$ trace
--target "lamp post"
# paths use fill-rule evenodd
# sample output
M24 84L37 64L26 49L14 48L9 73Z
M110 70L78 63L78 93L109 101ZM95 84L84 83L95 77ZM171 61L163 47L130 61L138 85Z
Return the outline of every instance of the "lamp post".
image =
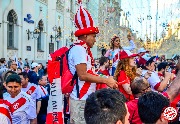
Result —
M56 41L56 39L61 37L61 27L59 26L58 28L56 25L52 28L55 33L55 36L51 35L53 34L50 35L51 42L52 44L52 40L55 39ZM57 34L56 35L56 33L57 33Z
M30 39L30 35L31 33L29 29L27 30L26 31L28 35L28 41Z
M40 30L37 28L36 27L32 33L29 29L27 30L26 31L28 35L28 41L30 38L31 33L33 35L32 40L33 38L36 39L39 37Z
M54 38L52 34L50 35L51 43L52 43L53 38Z
M37 27L33 32L33 38L38 39L40 31Z

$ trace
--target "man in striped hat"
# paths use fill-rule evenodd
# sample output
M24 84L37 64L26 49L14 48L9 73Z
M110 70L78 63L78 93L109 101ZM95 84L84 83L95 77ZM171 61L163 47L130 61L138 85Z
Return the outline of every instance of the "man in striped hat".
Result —
M94 69L94 59L91 52L90 47L91 49L96 41L96 34L100 32L99 31L98 28L94 26L94 23L92 18L90 14L87 10L82 7L81 2L80 0L79 0L79 4L80 4L79 8L75 16L74 21L75 25L77 29L75 33L75 36L79 39L75 41L73 46L70 50L68 56L68 62L70 70L73 74L77 73L78 77L76 84L73 89L72 93L70 95L70 113L71 117L70 119L70 123L75 124L85 124L84 113L84 109L86 100L89 95L96 90L96 83L103 83L112 88L117 88L117 82L112 78L114 77L103 78L97 75L93 69Z

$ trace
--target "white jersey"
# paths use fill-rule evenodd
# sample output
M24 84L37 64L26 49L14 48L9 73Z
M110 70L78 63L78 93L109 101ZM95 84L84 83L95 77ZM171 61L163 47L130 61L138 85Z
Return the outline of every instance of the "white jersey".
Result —
M0 123L3 124L12 124L12 120L10 111L8 106L4 104L3 100L0 100Z
M47 89L40 85L38 85L38 87L40 91L40 98L41 98L45 97L49 95Z
M6 95L6 98L3 98L6 100L11 104L10 111L12 114L12 120L13 124L30 124L30 119L35 119L37 115L36 114L36 109L35 104L31 97L27 94L24 92L22 91L14 98L13 99L10 95Z
M151 86L152 91L157 91L158 87L159 88L161 81L159 77L157 72L155 71L154 71L150 73L152 74L151 75L148 79L148 81ZM143 70L142 74L145 75L145 74L147 71L148 70Z
M75 74L76 69L75 66L79 64L84 63L87 65L87 71L92 69L91 60L90 56L87 53L85 48L79 45L75 45L77 46L73 46L69 52L69 56L68 54L69 59L68 62L70 70L73 73L71 74ZM76 84L74 87L72 92L70 96L72 96L70 97L76 100L86 100L89 95L93 92L95 92L96 88L96 83L87 83L84 81L80 81L78 78L79 91L79 95L80 95L78 99L77 95Z
M29 95L30 95L32 99L36 102L36 100L40 99L41 97L40 93L41 91L37 85L29 82L26 88L21 88L21 90L25 92Z

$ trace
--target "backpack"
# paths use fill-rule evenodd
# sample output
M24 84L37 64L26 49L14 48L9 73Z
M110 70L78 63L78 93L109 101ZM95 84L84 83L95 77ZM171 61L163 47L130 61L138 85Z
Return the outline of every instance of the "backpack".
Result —
M73 75L70 70L69 67L68 60L68 56L70 49L74 46L69 47L71 48L65 47L63 47L57 50L53 53L50 54L50 59L48 61L48 68L47 66L48 77L51 84L53 81L53 79L60 78L61 76L61 82L58 82L62 84L61 85L62 92L63 94L67 93L71 93L74 87L74 86L78 80L77 72L76 71L74 75Z

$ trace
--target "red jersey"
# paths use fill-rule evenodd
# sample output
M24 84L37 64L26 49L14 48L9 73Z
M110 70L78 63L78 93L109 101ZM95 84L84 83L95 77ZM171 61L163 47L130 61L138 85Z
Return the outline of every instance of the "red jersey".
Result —
M99 89L107 88L107 85L105 84L96 84L96 90L101 90ZM107 70L100 70L96 73L100 74L104 74L103 75L109 76L109 71Z
M118 80L117 78L118 83L118 87L120 92L124 94L128 101L135 99L133 98L135 97L131 94L132 95L128 94L127 93L124 89L122 85L125 84L130 84L130 81L131 83L129 76L128 78L125 72L126 71L121 70L119 73Z
M129 118L129 122L132 124L142 124L141 120L138 113L138 99L133 99L135 100L132 100L126 103L127 105L128 110L130 114Z

